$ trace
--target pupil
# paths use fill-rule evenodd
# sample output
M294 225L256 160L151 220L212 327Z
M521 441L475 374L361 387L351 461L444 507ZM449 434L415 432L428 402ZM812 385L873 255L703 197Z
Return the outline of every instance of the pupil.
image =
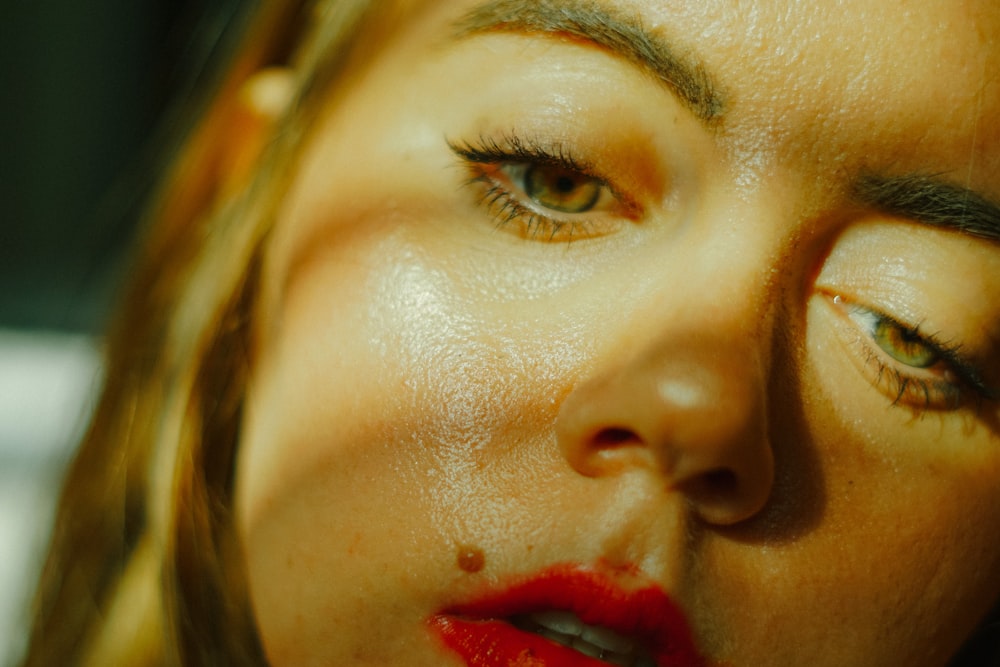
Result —
M561 175L556 180L555 187L557 191L563 194L568 194L573 191L576 186L575 181L570 177L566 175Z
M546 165L532 165L524 174L524 193L538 204L548 209L569 213L583 213L593 208L600 198L602 186L597 180L567 169Z
M914 368L928 368L938 361L938 357L932 348L913 331L896 326L888 322L880 322L875 333L875 338L881 348L894 359Z

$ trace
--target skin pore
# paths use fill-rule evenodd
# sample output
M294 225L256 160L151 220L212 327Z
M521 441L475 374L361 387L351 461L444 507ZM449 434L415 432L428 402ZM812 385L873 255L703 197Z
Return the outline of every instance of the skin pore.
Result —
M468 0L408 4L398 29L323 110L279 217L265 258L255 355L238 464L237 515L261 637L272 665L462 665L427 629L427 619L504 582L565 563L606 568L627 588L656 585L686 614L696 644L713 665L944 665L1000 595L1000 402L1000 229L994 204L1000 197L1000 19L991 0L811 3L720 0L478 3Z

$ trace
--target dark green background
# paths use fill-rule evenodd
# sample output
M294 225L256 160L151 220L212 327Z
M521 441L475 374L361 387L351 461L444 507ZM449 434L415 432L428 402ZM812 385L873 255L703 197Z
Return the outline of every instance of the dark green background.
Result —
M129 248L141 200L153 179L169 104L190 91L235 10L235 2L144 0L0 0L0 255L0 327L100 332L121 273L121 256Z

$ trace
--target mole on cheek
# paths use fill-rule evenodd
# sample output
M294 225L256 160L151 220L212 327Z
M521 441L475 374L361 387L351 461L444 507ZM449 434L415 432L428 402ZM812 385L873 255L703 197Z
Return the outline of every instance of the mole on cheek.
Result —
M482 550L473 546L463 545L459 545L457 555L457 563L460 569L469 573L476 573L482 570L485 564L485 556Z

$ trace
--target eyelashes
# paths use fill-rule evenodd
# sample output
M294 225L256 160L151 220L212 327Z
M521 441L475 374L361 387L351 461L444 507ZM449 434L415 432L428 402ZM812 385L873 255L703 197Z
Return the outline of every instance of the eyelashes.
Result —
M579 160L561 144L550 145L525 141L511 133L496 139L481 137L474 143L449 141L448 145L459 158L469 175L467 184L479 190L480 202L492 216L498 228L511 230L526 240L561 243L604 236L617 232L626 221L638 218L641 212L638 206L624 194L618 191L590 165Z
M473 141L448 141L447 144L468 176L466 181L497 228L533 242L561 244L613 235L630 222L642 220L646 212L629 194L618 189L606 174L559 142L528 141L511 132L494 138L482 136ZM991 389L960 345L895 318L885 312L846 299L825 290L820 290L840 313L853 334L853 348L849 353L876 389L889 398L892 405L919 411L954 411L985 400L1000 400L1000 392Z
M919 410L957 410L969 402L998 399L997 393L988 386L974 365L963 356L962 345L945 341L938 336L922 331L920 326L907 324L874 309L847 300L838 295L826 294L827 298L862 334L857 340L864 363L864 367L874 386L888 396L894 405L906 406Z

